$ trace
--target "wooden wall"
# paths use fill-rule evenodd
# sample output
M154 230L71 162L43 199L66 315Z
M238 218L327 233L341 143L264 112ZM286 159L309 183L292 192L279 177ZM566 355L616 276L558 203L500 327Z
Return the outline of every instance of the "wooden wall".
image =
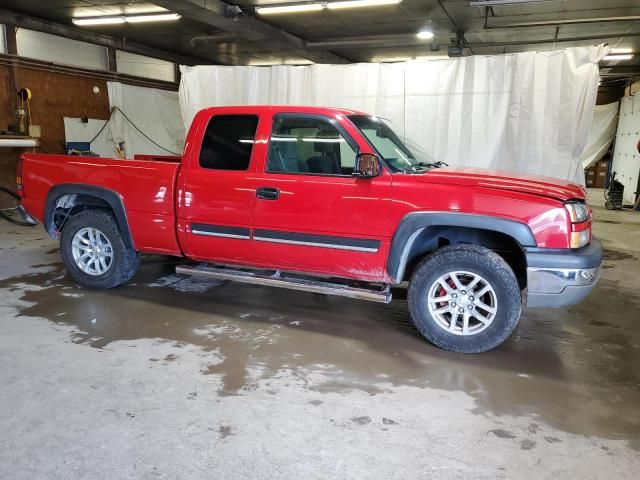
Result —
M60 73L23 67L15 67L16 85L18 89L25 87L30 89L32 93L31 108L32 124L41 126L42 137L41 144L43 149L51 153L64 153L64 145L65 139L63 117L86 117L106 120L109 115L109 106L106 80L88 78L73 74ZM15 115L14 89L12 83L11 67L0 64L0 131L6 131L9 124L17 123ZM18 158L25 149L0 148L0 184L15 189L15 172ZM96 95L92 89L97 86L100 92ZM44 152L41 148L37 152Z

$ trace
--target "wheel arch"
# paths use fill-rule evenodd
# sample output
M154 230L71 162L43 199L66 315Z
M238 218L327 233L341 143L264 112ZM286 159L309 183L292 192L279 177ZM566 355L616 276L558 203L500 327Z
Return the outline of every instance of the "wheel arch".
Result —
M397 283L403 281L421 257L445 245L461 243L469 243L484 246L502 254L514 270L520 282L526 284L526 258L523 247L536 247L536 241L529 226L521 222L484 215L452 212L415 212L406 215L401 221L393 236L387 263L388 275Z
M48 234L53 238L57 238L62 227L74 208L79 207L83 209L92 208L99 208L109 210L114 214L117 224L126 245L131 248L136 249L130 230L122 197L116 192L107 188L81 184L61 184L53 187L49 190L45 204L43 223ZM55 214L63 212L62 219Z

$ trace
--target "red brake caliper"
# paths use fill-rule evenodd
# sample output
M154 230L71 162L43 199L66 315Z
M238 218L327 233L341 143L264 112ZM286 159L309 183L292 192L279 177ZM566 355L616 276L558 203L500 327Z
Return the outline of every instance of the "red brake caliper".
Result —
M445 289L441 286L437 293L438 295L438 297L444 296L446 293ZM442 307L449 303L448 301L444 302L440 302L438 305L438 307Z

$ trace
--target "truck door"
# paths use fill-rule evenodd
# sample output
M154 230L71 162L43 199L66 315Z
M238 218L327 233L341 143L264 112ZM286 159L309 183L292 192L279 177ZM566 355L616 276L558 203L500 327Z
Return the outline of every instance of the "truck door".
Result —
M251 227L253 194L250 170L255 162L254 141L259 121L258 115L222 112L211 117L205 127L200 148L194 147L184 185L183 199L185 210L185 221L181 228L187 241L189 256L195 259L202 260L218 261L222 263L251 263L252 252L251 245Z
M385 275L385 265L389 244L389 224L391 177L387 171L374 179L359 179L352 176L356 155L361 148L344 126L333 118L315 114L281 113L273 117L266 158L256 174L254 209L254 256L256 263L266 267L375 281L382 281Z

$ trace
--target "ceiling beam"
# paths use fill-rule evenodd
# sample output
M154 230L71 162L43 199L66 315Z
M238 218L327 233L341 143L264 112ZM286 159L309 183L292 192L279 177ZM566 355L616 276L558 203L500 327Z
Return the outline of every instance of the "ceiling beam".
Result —
M131 85L168 90L177 91L179 82L170 82L159 80L155 80L106 70L104 71L94 70L78 67L53 63L34 59L5 54L0 54L0 65L42 71L52 73L58 73L72 75L78 77L97 79L108 81L115 81Z
M632 65L630 66L601 66L600 71L600 76L627 76L640 75L640 65Z
M33 30L101 46L120 50L164 60L175 63L190 65L212 63L211 61L200 57L187 56L153 48L134 42L122 37L116 37L100 34L90 30L81 30L76 28L26 15L0 10L0 24L11 24L17 27Z
M225 32L235 35L242 39L254 42L268 42L270 46L285 50L288 54L309 60L318 63L347 63L351 62L345 58L328 51L309 49L305 40L253 17L245 14L239 8L218 0L151 0L155 4L165 8L182 16L214 27Z

